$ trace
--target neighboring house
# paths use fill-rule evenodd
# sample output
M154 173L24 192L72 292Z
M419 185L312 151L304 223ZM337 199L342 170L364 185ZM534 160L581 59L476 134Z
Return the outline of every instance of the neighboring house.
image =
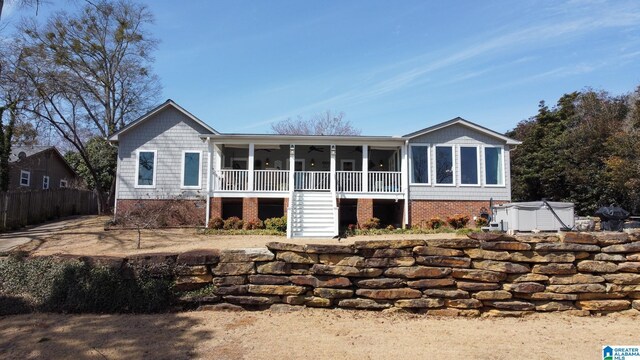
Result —
M455 119L402 136L307 136L264 134L221 134L171 100L167 101L113 135L110 140L119 145L116 191L116 213L142 201L162 201L179 198L192 215L190 225L204 225L213 217L237 216L249 221L288 214L288 236L335 236L338 232L338 226L365 222L375 216L387 224L419 226L435 216L442 217L458 213L477 217L483 208L488 208L491 199L498 203L510 202L511 194L509 151L520 142L461 118Z
M56 148L52 146L14 146L9 158L10 168L10 173L9 190L40 190L64 188L79 184L81 180L76 173L70 166Z

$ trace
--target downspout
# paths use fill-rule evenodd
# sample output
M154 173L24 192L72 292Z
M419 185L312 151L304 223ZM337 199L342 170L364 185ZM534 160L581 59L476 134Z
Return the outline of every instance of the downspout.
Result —
M408 151L409 149L409 140L405 140L405 144L403 146L404 151L404 155L402 161L402 173L403 177L402 181L404 184L404 195L405 199L403 209L404 213L403 215L404 219L402 227L405 228L409 223L409 200L410 202L409 195L409 163L408 159L409 155Z
M119 146L115 146L112 142L107 139L109 138L105 138L105 139L109 145L117 149L116 169L115 180L114 198L113 219L114 223L116 220L117 211L118 197L118 187L120 171L120 163L119 150Z
M211 187L211 174L212 158L211 143L211 139L207 137L206 141L207 147L207 180L206 203L206 209L205 224L205 228L209 228L210 216L210 209Z

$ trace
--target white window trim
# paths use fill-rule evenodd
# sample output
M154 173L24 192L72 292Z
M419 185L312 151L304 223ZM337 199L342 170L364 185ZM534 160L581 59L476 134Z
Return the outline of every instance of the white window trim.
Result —
M457 171L456 150L456 146L452 144L435 144L433 152L433 182L434 186L443 187L457 187ZM437 163L436 159L437 155L437 147L447 147L451 148L452 158L452 183L437 183Z
M181 183L181 189L202 189L202 164L203 152L200 150L182 150ZM198 173L198 185L191 185L187 186L184 184L185 176L185 157L187 153L195 153L199 154Z
M506 187L506 175L505 171L506 167L506 158L504 146L498 145L492 146L494 145L485 145L482 147L483 167L482 171L483 177L483 186L491 188L502 188ZM486 168L485 149L487 148L497 148L501 150L502 160L501 164L502 180L502 184L486 184Z
M458 165L460 173L460 187L481 187L481 176L482 178L480 162L481 164L480 151L480 146L471 144L472 145L458 145L458 149L460 156L460 160ZM462 160L461 149L463 148L476 148L476 157L477 183L473 184L462 184Z
M50 188L50 177L48 176L43 176L42 187L43 190L46 190ZM45 184L46 182L46 186L45 188Z
M59 183L59 187L62 188L67 188L68 186L68 181L65 179L61 179Z
M20 186L30 186L30 171L27 171L21 170L20 177ZM24 185L22 181L23 179L23 175L26 174L27 176L26 181L27 179L27 183L25 184Z
M409 145L410 149L409 150L409 181L410 186L432 186L433 182L431 180L432 171L431 166L432 161L431 156L431 145L427 143L417 143ZM427 147L427 157L428 161L427 172L428 170L427 179L427 183L419 183L413 182L413 147Z
M136 157L135 155L136 162L134 178L134 188L156 188L157 164L157 150L153 149L154 150L148 149L140 149L136 151ZM153 177L153 185L138 185L139 175L139 157L141 152L150 152L154 153Z

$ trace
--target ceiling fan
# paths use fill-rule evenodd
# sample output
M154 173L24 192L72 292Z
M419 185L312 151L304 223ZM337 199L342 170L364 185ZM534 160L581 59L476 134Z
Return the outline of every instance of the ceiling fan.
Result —
M308 152L309 153L316 151L314 152L320 152L320 153L324 152L324 150L323 148L314 146L310 146Z

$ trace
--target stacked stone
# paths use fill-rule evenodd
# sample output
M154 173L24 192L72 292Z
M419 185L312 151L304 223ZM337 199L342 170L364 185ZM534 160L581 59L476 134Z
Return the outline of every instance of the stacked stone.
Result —
M185 290L213 283L213 296L207 299L247 307L266 307L276 303L314 307L332 307L374 310L394 308L437 315L479 316L518 316L533 312L566 311L580 315L625 310L636 313L640 308L640 240L637 236L624 233L565 233L547 235L533 234L513 237L489 234L474 234L473 238L420 240L358 241L352 245L306 245L274 242L261 249L226 250L198 257L192 253L178 256L177 263L182 266L177 285Z

